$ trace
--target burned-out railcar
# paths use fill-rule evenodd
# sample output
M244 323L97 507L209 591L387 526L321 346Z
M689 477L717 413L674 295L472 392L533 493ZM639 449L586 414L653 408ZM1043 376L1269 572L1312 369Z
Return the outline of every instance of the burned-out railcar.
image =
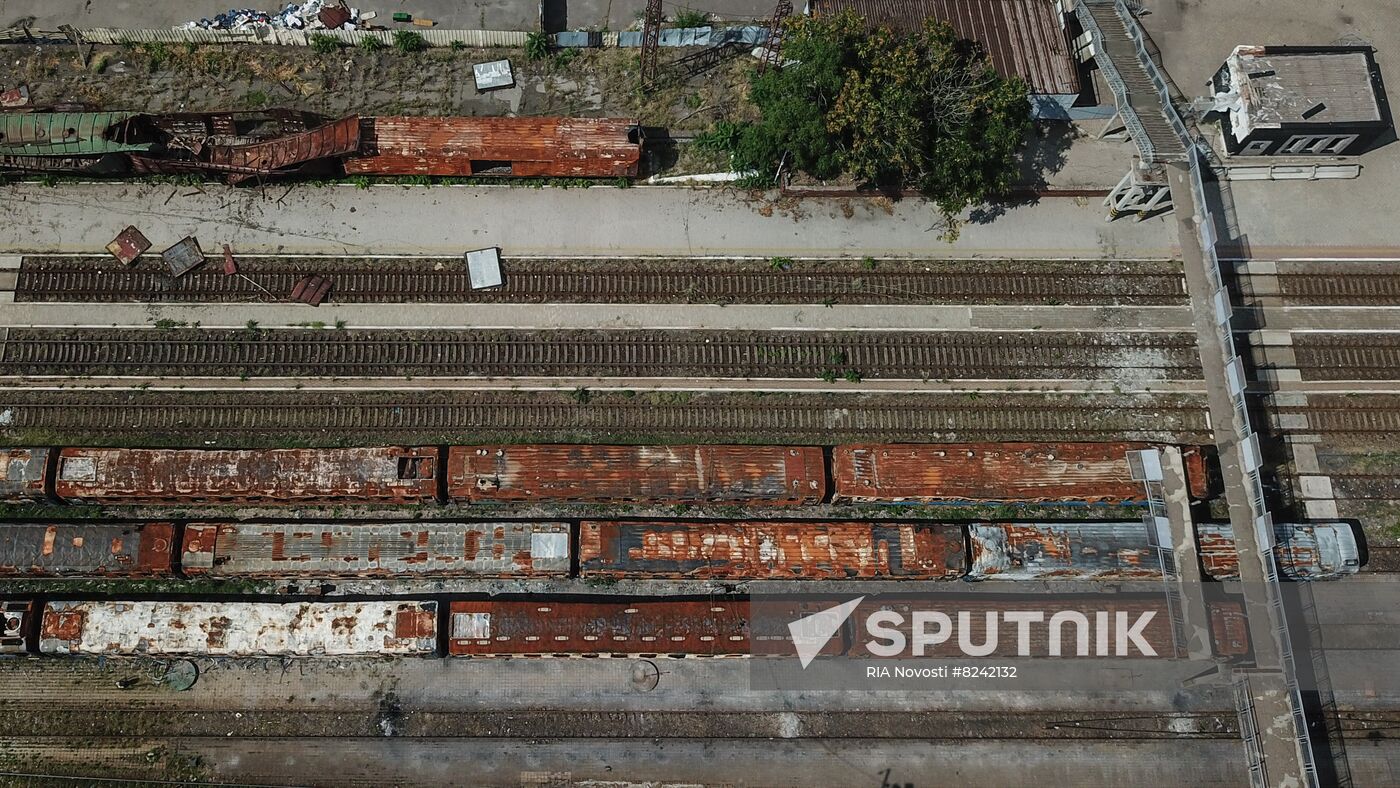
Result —
M447 498L474 503L519 502L569 503L581 502L602 503L805 505L821 503L827 492L825 465L821 449L812 447L694 445L645 446L549 444L520 445L455 446L448 449Z
M73 503L134 504L291 504L344 502L355 503L427 503L436 500L439 448L393 446L372 448L276 449L237 450L195 449L62 448L53 487L60 499Z
M1148 579L1162 577L1163 569L1159 550L1150 541L1147 526L1141 521L1125 522L1027 523L979 523L968 526L968 537L972 558L968 578L972 580L1115 579Z
M1134 478L1128 459L1129 452L1151 447L1140 444L1112 443L965 443L961 444L851 444L836 446L833 451L834 503L922 503L945 504L986 503L1131 504L1145 502L1144 483ZM1205 496L1208 485L1202 453L1194 448L1182 453L1192 494L1197 499Z
M1361 565L1361 549L1352 526L1344 522L1329 523L1275 524L1275 562L1282 577L1294 580L1323 580L1341 578L1359 572ZM1196 526L1198 551L1205 574L1218 580L1236 580L1241 575L1232 526L1227 523L1204 523Z
M185 527L181 565L186 576L269 577L527 577L568 575L570 567L570 528L566 522L499 522L495 523L425 522L378 523L374 522L324 523L295 521L270 523L191 523Z
M309 602L281 603L242 602L79 601L47 603L41 621L38 646L40 653L103 656L262 656L285 657L334 656L435 656L437 637L436 601Z
M0 523L0 576L41 577L166 577L174 574L172 561L175 526L168 522L129 523L125 524L94 521L79 521L67 523Z
M579 572L582 577L649 578L807 579L871 578L949 579L961 577L966 571L966 546L962 528L956 525L867 522L678 522L674 521L618 522L583 521L579 537Z

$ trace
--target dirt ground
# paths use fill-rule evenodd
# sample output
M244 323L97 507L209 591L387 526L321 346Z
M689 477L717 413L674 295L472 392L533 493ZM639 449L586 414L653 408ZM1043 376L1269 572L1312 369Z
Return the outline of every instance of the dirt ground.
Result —
M752 60L746 57L731 59L708 73L685 80L669 76L645 94L638 90L638 54L636 49L565 50L538 61L527 60L522 50L436 49L412 54L345 48L330 55L299 47L146 44L96 47L85 66L72 46L6 47L4 84L27 83L37 108L70 101L90 109L165 112L286 107L340 117L347 114L496 116L519 115L623 116L682 132L705 129L719 113L733 114L740 109ZM480 93L474 86L472 64L510 57L517 84L511 88ZM681 54L662 52L663 63Z

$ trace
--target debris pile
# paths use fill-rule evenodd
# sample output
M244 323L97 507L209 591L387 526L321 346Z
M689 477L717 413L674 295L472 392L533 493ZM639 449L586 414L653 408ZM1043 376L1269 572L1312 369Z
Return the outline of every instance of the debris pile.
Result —
M362 21L374 17L373 13L362 15L358 9L349 7L337 0L307 0L301 4L289 3L280 11L266 12L253 9L231 9L224 13L183 24L177 29L205 29L243 32L265 27L299 30L338 29L354 30Z

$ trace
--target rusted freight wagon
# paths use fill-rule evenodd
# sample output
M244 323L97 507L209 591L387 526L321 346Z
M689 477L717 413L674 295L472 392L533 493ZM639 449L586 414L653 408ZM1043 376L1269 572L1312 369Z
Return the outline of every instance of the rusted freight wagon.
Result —
M392 577L447 576L508 577L568 575L570 564L568 523L551 522L521 523L465 523L437 522L337 524L292 522L284 523L191 523L185 527L181 565L185 575L268 577L300 576L315 577L355 576Z
M32 577L65 576L162 577L172 575L174 524L163 522L136 524L109 524L97 522L78 522L61 524L25 523L0 525L0 575Z
M1158 550L1150 544L1146 524L1138 521L1111 523L1029 523L973 524L967 528L973 562L967 577L972 580L1115 579L1146 579L1162 577L1162 566Z
M636 119L544 117L449 117L383 116L362 119L360 153L345 160L346 173L377 175L580 177L630 177L638 174L641 151L640 131Z
M150 449L62 449L54 489L64 501L119 504L258 503L270 504L332 502L365 503L424 503L436 500L436 472L439 450L432 447L381 447L377 448L218 450Z
M0 450L0 501L9 502L20 502L42 500L45 494L45 481L50 450L46 448L8 448Z
M648 655L719 656L749 653L748 603L741 601L660 601L578 602L553 600L538 602L492 601L451 603L448 654L461 656Z
M1128 452L1151 447L1139 444L1111 443L983 443L975 444L866 444L837 446L833 451L834 502L1007 503L1137 503L1146 500L1142 482L1133 480L1127 458ZM1202 498L1208 489L1203 459L1198 449L1183 453L1193 497Z
M1354 532L1349 523L1275 524L1275 557L1279 572L1283 577L1295 580L1317 580L1338 579L1358 572L1361 565L1361 551ZM1239 578L1239 565L1232 527L1227 523L1209 523L1196 526L1199 555L1206 574L1218 580L1234 580Z
M800 579L879 578L948 579L961 577L966 571L966 546L961 527L952 525L851 522L816 522L782 523L758 521L719 523L648 522L585 522L581 524L579 542L580 575L584 577L649 578Z
M447 462L447 498L468 502L639 503L673 504L692 503L737 503L771 505L800 505L821 503L827 491L824 459L820 448L764 446L621 446L556 444L516 446L451 446Z
M436 602L345 602L291 603L118 601L110 602L50 602L45 606L40 631L40 653L115 656L143 655L162 656L307 656L434 655L436 651Z

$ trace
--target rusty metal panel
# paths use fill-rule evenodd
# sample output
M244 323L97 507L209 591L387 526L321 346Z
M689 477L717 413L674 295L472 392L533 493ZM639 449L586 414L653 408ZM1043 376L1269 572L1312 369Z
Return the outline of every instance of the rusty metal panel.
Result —
M1239 579L1239 567L1232 527L1227 523L1199 523L1195 525L1197 549L1202 568L1206 575L1217 580Z
M636 119L537 117L393 117L364 118L360 153L344 162L347 174L471 176L484 175L583 177L624 177L637 175L642 147L635 135Z
M1144 502L1144 485L1132 479L1126 456L1128 451L1146 447L1139 444L1109 443L982 443L978 444L866 444L837 446L832 453L835 482L834 502L921 502L925 503L998 502L1023 503L1105 503Z
M42 448L14 448L0 449L0 493L0 501L18 502L44 499L45 478L50 449Z
M1214 651L1218 656L1227 657L1242 656L1251 653L1248 623L1241 604L1233 601L1213 601L1208 602Z
M172 523L116 524L78 522L62 524L24 523L0 525L0 575L33 577L72 576L153 577L171 575L174 529Z
M118 656L141 655L164 656L289 656L433 655L436 651L436 602L352 602L282 603L121 601L117 602L51 602L46 606L41 623L39 650L43 653Z
M1274 556L1280 576L1294 580L1324 580L1342 578L1360 570L1360 551L1351 525L1343 523L1275 524ZM1196 526L1198 550L1205 573L1216 580L1235 580L1239 578L1239 561L1232 529L1229 523L1205 523Z
M889 27L898 31L909 32L921 29L927 19L948 23L958 37L975 41L983 45L992 66L1004 77L1019 77L1026 81L1032 93L1058 95L1077 95L1081 88L1076 64L1070 53L1068 41L1055 0L811 0L811 13L815 16L835 15L846 9L853 10L873 25Z
M820 504L827 490L822 450L811 447L748 446L618 446L555 444L525 445L454 446L449 449L447 495L455 501L484 502L708 503L744 503L774 505Z
M359 116L349 116L313 129L251 144L237 145L210 145L205 150L205 157L211 168L244 173L269 173L320 159L343 157L356 152L361 145L361 125Z
M61 499L72 502L161 504L203 503L302 503L311 502L410 503L432 502L436 495L435 473L439 451L436 447L383 447L375 448L325 449L193 450L179 449L62 449L55 489Z
M136 262L137 258L151 247L151 242L134 226L126 226L106 247L107 251L124 265L131 265Z
M552 600L535 602L489 601L451 603L448 649L450 655L489 656L503 655L670 654L718 656L748 654L749 638L747 601L700 601L575 602Z
M422 576L465 576L510 577L567 575L570 569L569 525L561 522L517 523L358 523L338 524L292 522L284 523L232 523L217 525L194 523L187 526L185 568L200 567L199 573L219 576L320 577L349 576L405 577Z
M983 644L991 640L997 644L990 657L1013 657L1018 655L1021 638L1009 636L1005 613L1030 609L1043 613L1044 623L1027 628L1027 656L1099 656L1119 658L1145 658L1134 648L1128 648L1123 656L1116 653L1115 639L1106 635L1100 640L1101 628L1105 625L1112 627L1121 614L1134 623L1143 615L1152 614L1140 631L1141 636L1158 656L1182 656L1173 637L1170 611L1164 594L1124 594L1090 595L1076 599L1063 597L1037 599L1032 603L1019 594L1003 595L1006 599L992 599L986 595L965 597L940 595L909 603L878 598L862 603L850 618L859 621L882 609L897 612L905 623L900 629L910 637L914 612L940 612L948 616L956 636L927 648L924 655L936 657L961 657L960 642ZM881 658L867 648L873 639L860 635L853 639L848 655L857 659ZM1001 635L988 638L990 620ZM1051 632L1058 632L1058 645L1052 649ZM1056 619L1060 613L1071 614Z
M760 521L717 523L649 522L585 522L581 524L579 542L580 575L585 577L652 578L799 579L875 578L950 579L960 577L966 572L965 543L961 528L953 525L852 522L806 522L780 523Z
M220 526L213 524L191 523L184 526L180 558L180 569L182 574L192 577L207 574L214 568L214 553Z
M1180 447L1189 496L1195 501L1202 501L1212 496L1216 491L1215 481L1211 472L1212 460L1214 456L1213 447L1193 446Z
M1147 526L1141 522L1121 523L1074 523L1056 524L1038 523L974 524L969 526L969 539L973 563L968 576L971 580L1118 579L1137 579L1162 577L1162 566L1158 549L1150 544Z

